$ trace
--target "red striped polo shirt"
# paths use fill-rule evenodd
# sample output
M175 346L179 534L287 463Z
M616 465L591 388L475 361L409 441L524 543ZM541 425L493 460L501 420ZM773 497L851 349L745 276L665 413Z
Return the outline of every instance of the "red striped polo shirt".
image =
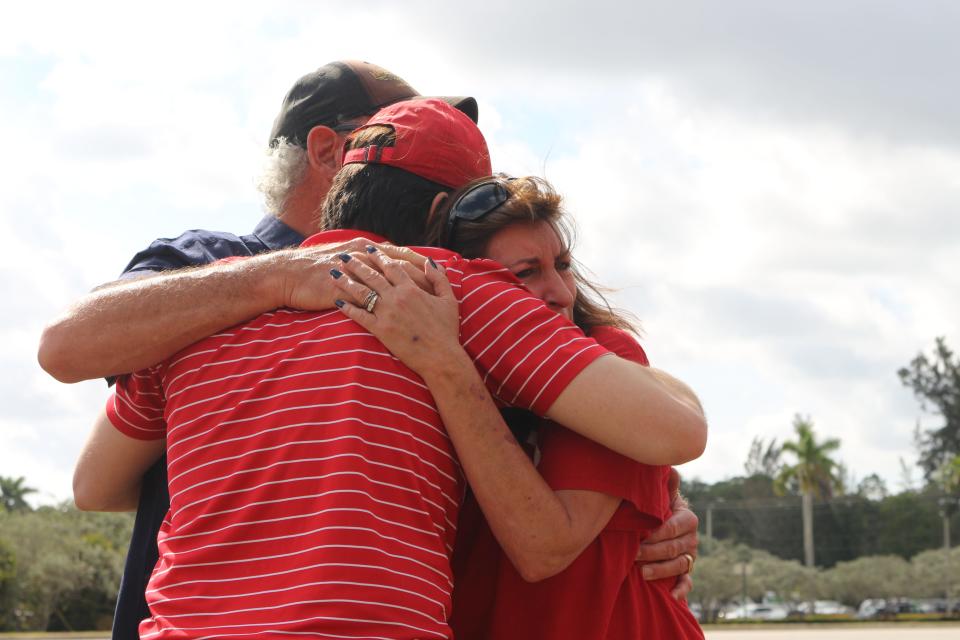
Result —
M420 378L390 354L377 339L337 311L309 312L280 309L199 341L159 365L121 378L106 410L115 428L136 439L167 438L170 509L158 535L160 558L146 590L152 617L140 623L141 638L359 638L448 638L452 580L449 560L465 481L430 394ZM543 414L567 385L586 365L607 352L523 289L509 271L489 260L467 260L441 249L417 249L443 264L460 305L461 340L493 393L504 402ZM336 242L366 233L335 231L315 235L304 244Z

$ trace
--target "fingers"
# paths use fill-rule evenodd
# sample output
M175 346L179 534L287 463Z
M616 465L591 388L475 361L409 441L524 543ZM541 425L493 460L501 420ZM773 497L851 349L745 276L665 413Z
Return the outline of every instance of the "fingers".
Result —
M658 562L650 562L642 566L642 574L645 580L654 580L682 575L688 573L690 564L689 559L685 556L681 556Z
M677 600L681 600L685 599L693 589L693 580L689 574L684 574L679 576L675 585L671 591L671 595Z
M344 300L341 299L336 301L336 305L342 313L359 324L363 328L369 331L372 329L371 323L376 320L374 315Z
M377 270L385 267L377 259L375 255L347 254L339 254L339 258L342 263L343 272L348 273L352 279L364 285L369 289L382 295L392 287L393 283L386 273L382 273ZM373 266L366 264L367 259L371 262Z
M380 243L372 246L374 246L382 253L393 259L400 260L411 264L420 270L427 262L427 258L406 247L400 247L390 244Z
M430 285L434 294L443 297L452 297L453 293L452 288L446 276L444 269L431 259L430 258L424 266L424 274Z
M678 558L684 553L688 553L696 557L698 539L696 533L688 533L665 541L654 543L644 542L639 546L637 560L645 562L657 562L666 561Z
M338 269L334 268L329 271L334 281L334 286L339 290L341 299L357 306L364 306L372 290L365 285L352 279Z
M426 258L417 254L412 254L421 259L422 264L419 268L414 262L403 259L395 259L378 250L376 246L370 245L365 250L364 258L370 261L372 267L379 270L392 285L399 287L408 286L411 282L428 293L435 293L427 278L424 270L429 263Z
M661 542L680 537L687 534L692 534L696 535L699 523L698 516L688 509L682 508L675 511L665 523L644 540L644 545ZM678 553L687 550L681 548Z

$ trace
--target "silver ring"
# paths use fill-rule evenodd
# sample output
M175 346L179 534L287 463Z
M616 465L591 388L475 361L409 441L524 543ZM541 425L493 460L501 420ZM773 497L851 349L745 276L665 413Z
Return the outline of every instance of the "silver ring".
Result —
M365 310L369 313L373 313L374 308L377 303L379 298L379 294L374 291L371 291L366 298L364 306Z

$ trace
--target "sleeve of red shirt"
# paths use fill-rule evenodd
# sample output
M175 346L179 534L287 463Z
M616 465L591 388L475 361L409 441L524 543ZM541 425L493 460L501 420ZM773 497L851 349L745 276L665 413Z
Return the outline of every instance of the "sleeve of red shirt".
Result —
M660 519L664 517L663 506L667 504L665 479L669 467L644 465L634 461L556 424L551 423L542 428L540 442L541 458L538 469L548 484L555 490L588 490L615 496L630 502L640 511ZM602 345L620 356L647 366L649 362L643 349L629 334L618 329L601 326L590 334Z
M461 342L483 375L485 383L495 397L508 405L527 409L542 416L566 387L587 365L609 352L594 340L585 336L579 328L546 307L543 302L531 295L508 270L494 261L453 259L447 266L447 274L460 302Z
M106 402L106 414L112 425L119 431L129 437L142 440L154 440L166 437L166 424L164 416L165 396L162 383L161 365L119 377L113 392Z

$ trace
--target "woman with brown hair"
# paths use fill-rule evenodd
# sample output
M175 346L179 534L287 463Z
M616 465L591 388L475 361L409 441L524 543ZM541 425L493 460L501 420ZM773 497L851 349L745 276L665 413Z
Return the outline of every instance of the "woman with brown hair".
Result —
M452 624L457 638L703 638L702 632L685 603L670 596L673 580L644 581L634 560L641 540L670 516L669 468L636 463L549 421L514 415L509 420L519 438L535 445L533 462L509 431L495 404L512 400L496 397L498 389L487 389L457 339L457 305L447 281L435 264L424 269L434 294L404 287L402 297L397 289L409 275L374 250L371 257L390 284L378 283L375 315L349 303L341 303L341 310L380 338L395 355L425 379L434 397L476 498L463 506L454 559L456 586ZM645 353L629 332L635 329L629 317L611 310L598 289L577 271L570 255L571 233L557 193L545 181L531 177L512 179L501 176L474 181L451 195L431 222L437 243L470 258L490 258L501 264L549 307L564 316L616 355L648 365ZM356 281L365 282L365 266L355 260L344 265ZM345 279L337 283L348 293L352 284ZM485 521L471 505L480 504Z

